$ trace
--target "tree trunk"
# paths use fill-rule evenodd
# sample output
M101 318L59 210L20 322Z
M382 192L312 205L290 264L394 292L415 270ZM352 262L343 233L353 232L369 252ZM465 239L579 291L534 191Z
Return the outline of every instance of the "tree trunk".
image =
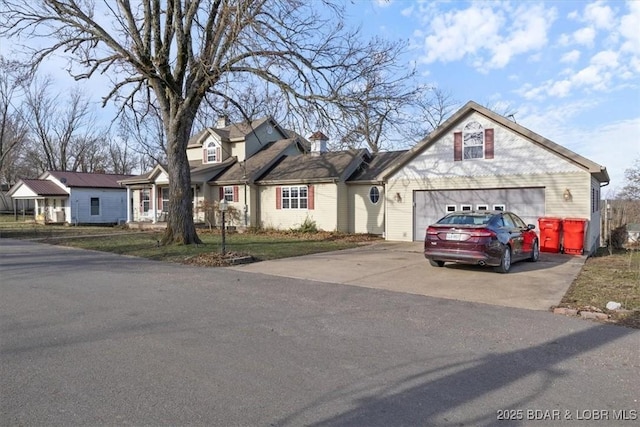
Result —
M169 189L170 193L167 226L162 241L163 245L175 243L180 244L197 244L202 243L197 234L193 217L193 198L191 188L190 169L186 151L189 133L189 127L182 123L177 130L168 129L167 140L168 149L167 151L168 161Z

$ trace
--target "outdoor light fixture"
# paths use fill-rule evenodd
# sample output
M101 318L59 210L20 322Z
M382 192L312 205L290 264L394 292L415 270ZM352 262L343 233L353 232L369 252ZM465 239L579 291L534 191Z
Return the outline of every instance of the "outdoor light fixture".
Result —
M568 188L564 190L563 197L565 201L570 201L572 199L572 195L569 189Z
M395 201L397 202L401 202L402 200L401 194L398 191L395 195Z

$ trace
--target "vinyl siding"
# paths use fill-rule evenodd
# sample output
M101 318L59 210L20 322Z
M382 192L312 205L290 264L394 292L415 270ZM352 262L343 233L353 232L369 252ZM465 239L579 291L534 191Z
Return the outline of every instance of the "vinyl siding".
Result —
M338 203L337 206L337 220L336 231L345 232L349 232L349 220L350 216L349 207L349 197L348 190L347 186L343 183L338 183L336 189L338 193L337 196Z
M349 196L349 206L352 213L349 226L349 232L358 233L364 233L382 235L384 232L384 203L385 197L383 185L376 185L380 193L380 198L378 203L374 204L370 201L369 194L372 185L367 184L365 185L352 185L348 186Z
M455 128L409 162L390 179L434 179L444 177L469 177L500 176L509 179L520 176L535 175L546 173L582 172L581 168L501 126L490 121L477 113L460 123L459 129ZM454 161L454 131L459 131L471 119L478 121L485 128L494 128L494 159L477 159L458 161Z
M88 223L117 223L121 220L126 220L127 198L126 190L94 189L82 189L72 188L69 199L71 214L71 218L67 217L69 222ZM91 198L96 197L100 199L100 211L99 215L91 215Z
M406 178L389 180L386 194L387 214L386 218L387 234L387 240L411 241L413 237L413 191L420 190L448 190L478 188L506 188L545 187L545 216L566 217L591 218L590 213L591 181L589 172L579 172L556 174L526 175L498 176L456 177L432 179L410 179ZM573 198L569 203L564 200L563 195L566 188L570 188ZM397 200L396 194L399 195L399 201Z
M338 226L338 209L337 205L338 195L338 186L332 182L328 184L313 184L314 188L315 209L311 210L303 209L276 209L276 186L259 186L260 222L259 226L263 228L270 228L283 230L297 228L308 219L315 221L318 230L332 231L336 230Z

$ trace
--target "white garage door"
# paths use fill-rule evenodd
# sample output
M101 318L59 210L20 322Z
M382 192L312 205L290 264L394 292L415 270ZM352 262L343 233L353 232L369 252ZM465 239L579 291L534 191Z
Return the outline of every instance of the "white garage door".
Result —
M426 228L444 216L448 211L455 210L495 209L500 208L516 213L527 223L538 225L538 218L545 215L545 207L544 188L518 188L516 189L489 189L467 190L426 190L414 192L414 241L420 241L424 240Z

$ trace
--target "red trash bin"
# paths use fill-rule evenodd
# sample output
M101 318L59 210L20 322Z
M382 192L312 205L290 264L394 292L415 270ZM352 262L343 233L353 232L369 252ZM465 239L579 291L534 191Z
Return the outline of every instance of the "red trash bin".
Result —
M583 243L584 245L584 233L587 220L580 218L565 218L563 221L563 247L564 253L571 254L582 255L584 252Z
M562 228L562 219L553 217L542 217L537 221L539 222L540 236L540 251L546 252L559 253L560 251L560 240Z

